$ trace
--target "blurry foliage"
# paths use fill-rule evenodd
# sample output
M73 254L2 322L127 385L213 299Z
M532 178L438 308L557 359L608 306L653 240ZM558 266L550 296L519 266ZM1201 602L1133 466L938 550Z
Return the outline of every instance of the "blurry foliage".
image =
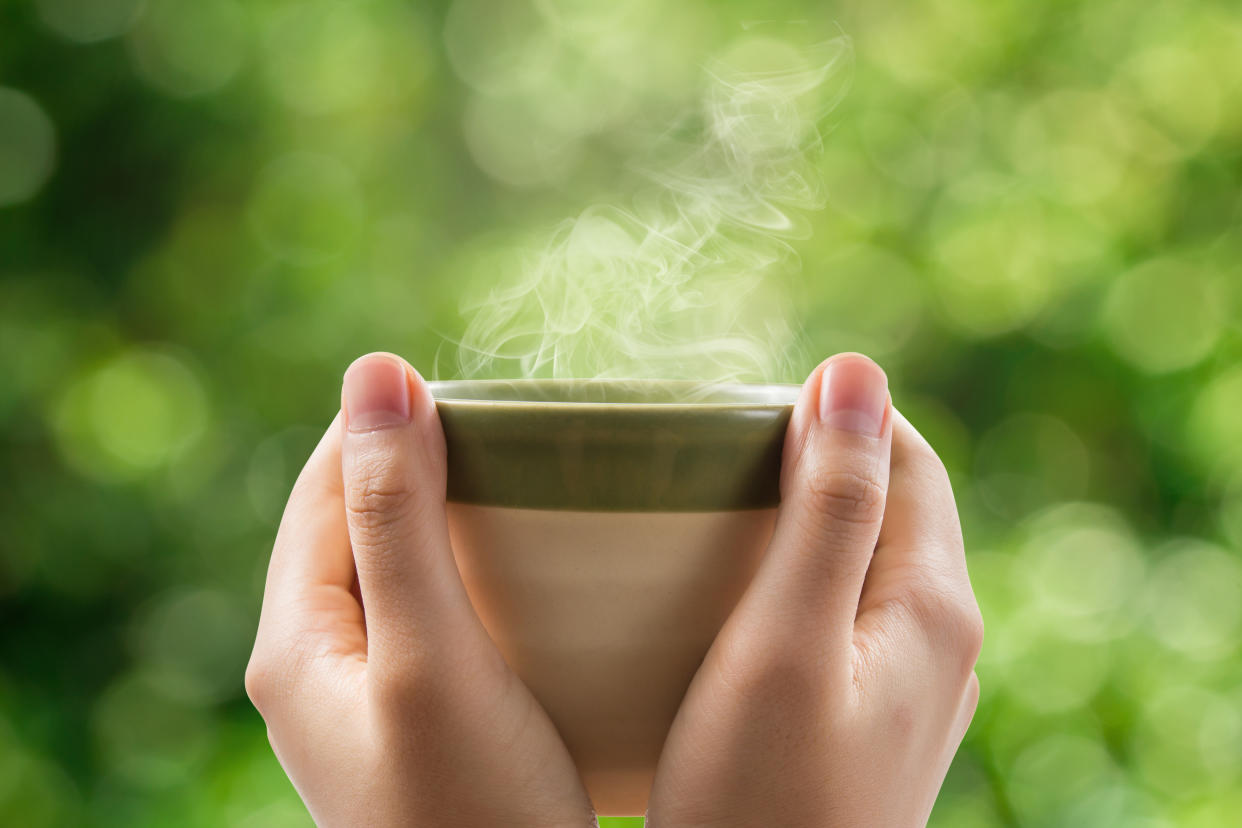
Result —
M813 354L864 349L888 368L896 401L944 454L958 493L974 580L988 625L981 707L932 818L934 826L1227 826L1242 812L1242 152L1242 15L1225 0L1032 4L1006 0L680 3L464 0L420 6L395 0L94 0L0 0L0 448L6 473L0 508L0 822L6 825L291 826L309 823L241 690L267 555L285 491L336 406L340 372L356 354L393 349L432 374L442 343L462 329L461 297L506 279L508 246L619 190L642 129L692 99L702 60L755 19L829 18L856 41L854 85L823 129L828 208L813 215L795 295Z

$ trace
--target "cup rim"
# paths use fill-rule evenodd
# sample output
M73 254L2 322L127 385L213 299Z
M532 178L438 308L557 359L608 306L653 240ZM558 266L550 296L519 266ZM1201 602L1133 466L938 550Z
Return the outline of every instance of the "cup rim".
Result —
M591 411L644 410L652 412L705 412L711 410L773 410L788 409L795 403L802 385L787 383L714 382L641 378L522 378L518 379L479 379L437 380L426 383L438 404L512 408L561 408L580 413ZM667 395L667 398L633 399L593 399L573 398L570 389L582 397L583 390L599 389L599 393L636 391L650 395ZM500 389L510 389L522 392L508 397L488 394Z

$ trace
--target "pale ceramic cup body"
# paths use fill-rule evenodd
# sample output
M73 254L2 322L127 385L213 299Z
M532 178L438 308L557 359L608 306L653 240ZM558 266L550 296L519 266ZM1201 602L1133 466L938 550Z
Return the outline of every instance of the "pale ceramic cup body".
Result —
M642 815L662 744L686 689L720 627L752 577L772 532L779 492L780 452L797 385L702 386L689 383L642 381L529 381L432 382L449 448L449 533L464 583L481 620L505 658L542 704L570 750L599 814Z

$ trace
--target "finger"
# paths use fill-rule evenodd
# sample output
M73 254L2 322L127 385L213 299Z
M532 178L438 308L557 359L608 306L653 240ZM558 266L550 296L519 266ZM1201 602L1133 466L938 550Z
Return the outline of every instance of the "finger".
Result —
M980 699L980 683L976 672L972 671L968 679L951 732L951 743L954 754L964 739L976 713Z
M346 525L341 474L341 444L340 417L338 413L312 453L296 480L281 520L269 567L265 600L293 601L310 585L336 586L349 591L354 579L354 566L350 552Z
M340 468L340 436L339 417L330 426L297 478L284 512L270 559L256 641L246 676L247 693L266 717L282 702L307 691L316 692L300 668L324 653L357 659L366 653L361 609L350 590L355 577L346 528Z
M936 589L946 592L964 593L969 591L960 525L952 489L945 468L932 448L899 411L894 410L891 473L885 515L876 552L866 579L860 613L914 590Z
M894 623L915 627L922 640L930 640L942 656L965 672L972 670L982 640L982 624L969 580L959 519L947 471L931 447L900 412L894 411L891 475L884 521L877 548L866 578L859 606L859 630L863 633L879 624L891 628Z
M841 354L826 361L806 381L787 432L782 478L782 501L772 541L744 601L765 616L785 616L800 636L817 629L843 647L850 643L861 587L881 527L888 477L891 431L890 405L885 374L874 362L858 354Z
M469 617L472 612L450 548L445 507L446 483L446 452L443 433L429 389L410 365L391 354L372 354L355 361L345 373L342 392L345 415L341 458L348 532L364 607L369 640L368 663L393 663L415 655L430 642L449 639L448 629Z
M892 477L889 489L889 504L880 538L880 546L912 547L930 539L959 550L961 546L961 529L951 484L945 467L933 448L900 411L893 410L894 423L892 457ZM947 558L959 563L963 560L960 554L952 554Z

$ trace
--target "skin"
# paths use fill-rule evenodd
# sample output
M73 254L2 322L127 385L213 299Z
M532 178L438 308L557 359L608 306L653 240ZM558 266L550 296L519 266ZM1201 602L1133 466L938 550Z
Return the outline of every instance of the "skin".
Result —
M409 421L375 425L375 418L358 416L351 430L348 399L300 474L283 517L270 564L256 643L246 674L247 692L266 722L274 752L319 826L589 826L595 824L593 810L568 752L549 719L524 684L508 668L472 609L452 558L445 513L446 455L443 436L431 394L410 366L387 356L374 356L351 365L345 386L405 384Z
M982 641L982 623L966 572L961 532L947 474L932 449L891 405L883 372L867 358L847 353L825 361L805 382L786 436L780 513L772 542L753 582L720 632L687 692L659 760L647 819L654 828L777 825L795 827L923 826L977 704L979 688L973 669ZM596 824L589 800L558 732L528 690L505 664L472 609L453 561L445 520L445 443L430 393L411 366L391 355L370 355L346 371L342 413L329 428L293 488L273 552L255 648L246 677L247 692L266 721L272 748L320 826L586 826Z
M717 637L685 697L663 748L650 801L647 824L656 828L748 826L925 826L939 789L976 708L980 686L973 670L983 639L982 621L968 578L959 522L947 473L933 450L884 396L879 434L850 430L851 417L820 411L824 365L806 381L787 434L782 471L782 504L772 542L754 580ZM831 361L830 397L858 397L886 387L882 371L863 356L844 355Z

